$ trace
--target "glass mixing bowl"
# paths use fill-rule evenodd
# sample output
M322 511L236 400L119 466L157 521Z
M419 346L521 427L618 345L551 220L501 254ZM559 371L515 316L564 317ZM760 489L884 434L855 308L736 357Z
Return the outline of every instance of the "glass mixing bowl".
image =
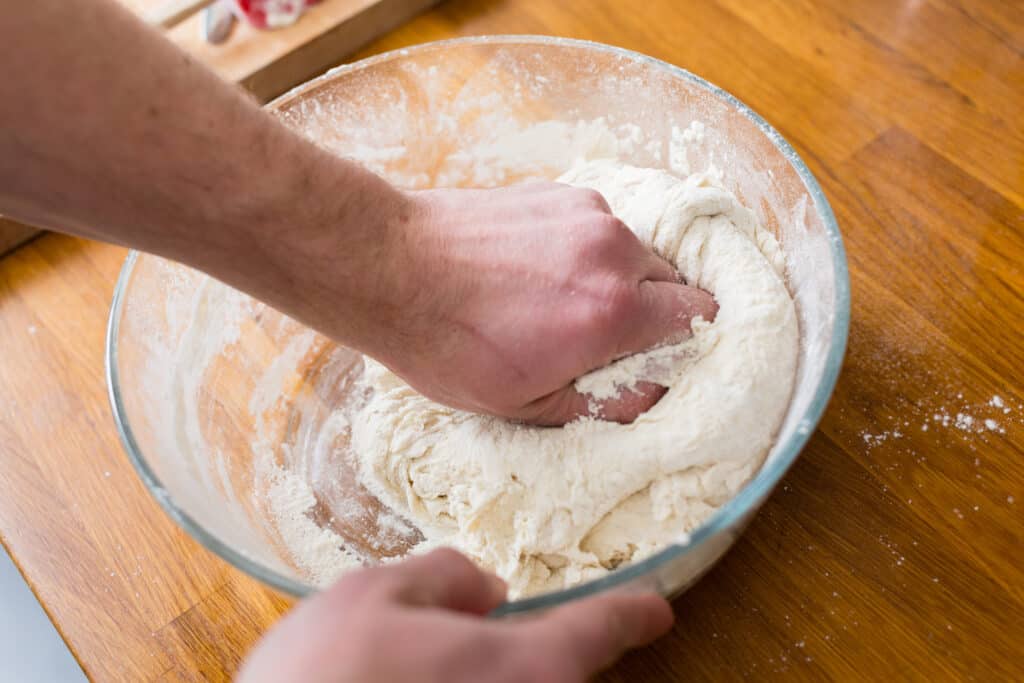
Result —
M273 113L329 150L357 160L404 187L493 186L534 178L555 178L579 157L616 157L630 164L684 173L700 170L721 173L721 178L778 238L786 257L788 285L796 301L801 329L797 384L776 443L755 478L700 526L655 554L576 587L507 603L498 613L525 612L609 589L643 586L671 596L692 584L729 548L799 454L819 420L837 380L848 336L849 282L843 246L834 215L816 180L797 154L767 122L731 95L682 69L631 51L589 42L543 37L500 36L459 39L394 51L339 68L301 86L268 105ZM122 441L137 471L165 510L198 541L241 570L286 593L303 597L331 579L329 566L343 545L349 556L370 563L403 555L418 538L418 531L401 523L359 485L347 449L348 431L331 417L351 396L362 358L201 273L153 256L132 252L125 262L114 295L107 340L107 368L113 412ZM305 556L295 553L296 538L303 544Z

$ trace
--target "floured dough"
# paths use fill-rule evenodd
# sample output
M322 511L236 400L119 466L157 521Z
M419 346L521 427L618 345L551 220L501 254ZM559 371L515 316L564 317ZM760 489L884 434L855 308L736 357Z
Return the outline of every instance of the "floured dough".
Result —
M751 477L769 449L786 410L794 382L798 340L794 304L782 280L783 260L776 240L732 194L701 174L682 180L665 172L600 161L578 165L559 180L600 190L614 211L642 240L675 265L688 282L713 293L720 307L715 322L694 321L694 335L685 342L628 358L577 380L577 388L598 397L612 394L622 385L649 378L670 387L664 398L630 425L583 419L559 428L536 428L451 409L424 398L382 366L368 359L364 379L371 397L353 421L352 450L359 456L362 482L386 504L421 528L428 545L452 545L508 580L513 598L564 587L601 575L622 563L648 555L699 525Z

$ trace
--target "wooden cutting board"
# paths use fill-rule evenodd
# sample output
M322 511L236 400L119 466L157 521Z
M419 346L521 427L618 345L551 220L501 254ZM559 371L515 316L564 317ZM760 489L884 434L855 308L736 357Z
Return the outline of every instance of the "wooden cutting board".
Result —
M202 39L200 26L201 16L197 14L170 30L167 35L177 44L208 64L224 78L242 85L262 101L266 101L338 63L341 58L414 16L438 0L326 0L308 9L298 21L288 27L271 31L255 29L243 22L237 22L229 40L219 45L213 45ZM167 0L121 0L143 15L164 4Z
M202 39L199 14L195 15L167 32L170 39L211 67L225 79L241 84L261 101L267 101L339 62L341 58L411 18L438 0L325 0L313 6L293 25L273 31L257 30L242 22L237 22L229 39L220 45L213 45ZM38 234L39 230L0 216L0 256ZM120 0L143 17L167 0Z

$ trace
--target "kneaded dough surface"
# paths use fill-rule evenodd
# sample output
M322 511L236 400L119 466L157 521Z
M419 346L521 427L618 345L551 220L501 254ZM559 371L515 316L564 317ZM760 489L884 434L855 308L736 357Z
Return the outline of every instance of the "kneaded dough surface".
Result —
M798 344L797 321L793 302L783 282L783 258L776 240L732 194L701 173L682 179L658 170L634 168L607 160L579 164L559 180L603 193L615 214L660 255L675 265L688 282L713 293L720 307L714 323L695 320L693 336L684 342L628 358L577 380L577 388L600 398L640 378L668 385L666 396L629 426L583 418L560 428L537 428L451 409L424 398L381 365L367 358L363 379L369 398L353 421L352 450L358 456L362 482L387 505L421 528L425 546L450 545L507 579L512 598L567 587L604 574L622 563L643 558L697 527L746 483L764 460L786 411L795 378Z

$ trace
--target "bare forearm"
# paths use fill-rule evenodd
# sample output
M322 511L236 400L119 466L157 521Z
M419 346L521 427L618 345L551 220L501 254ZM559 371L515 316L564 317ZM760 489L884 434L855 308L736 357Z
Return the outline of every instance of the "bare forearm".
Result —
M307 256L289 248L314 244L320 235L331 239L332 265L359 280L371 269L381 206L401 202L400 195L381 180L316 148L275 121L238 89L223 82L111 0L38 0L32 3L12 3L0 27L0 54L6 67L0 90L0 213L45 227L136 247L185 262L271 301L301 299L283 291L295 285L296 263ZM288 311L306 318L301 309Z
M367 171L327 153L284 127L242 94L184 55L111 0L39 0L7 4L0 28L0 58L7 69L0 81L0 213L52 228L129 245L198 267L343 343L379 359L427 396L456 407L556 425L596 410L575 388L573 379L618 357L688 335L692 318L712 319L717 309L709 294L680 284L674 269L641 244L612 214L605 199L591 191L550 183L482 191L448 190L402 193ZM652 384L596 407L603 417L628 422L662 395Z

